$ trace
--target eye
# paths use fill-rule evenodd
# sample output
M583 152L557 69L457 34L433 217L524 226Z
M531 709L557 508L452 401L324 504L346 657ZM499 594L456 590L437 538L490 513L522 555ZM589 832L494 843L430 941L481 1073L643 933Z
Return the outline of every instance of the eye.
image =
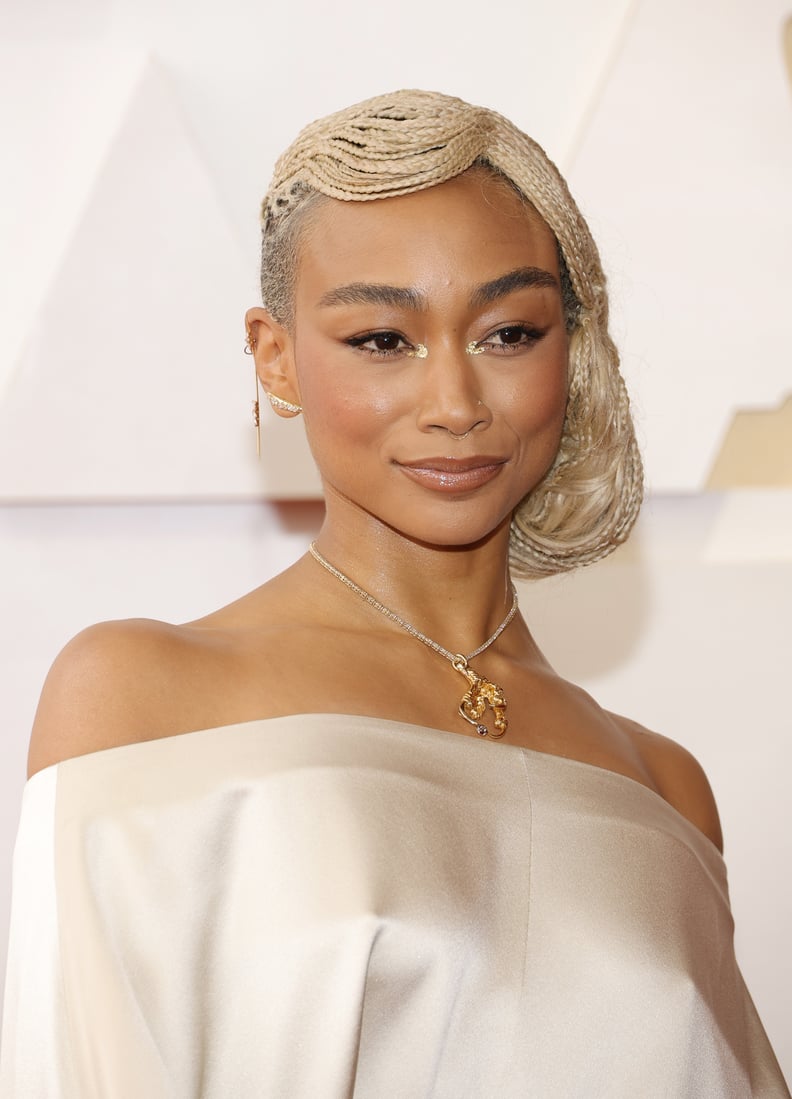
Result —
M415 346L405 339L400 333L390 330L382 330L365 333L347 339L345 343L374 357L384 358L399 355L415 355Z
M530 349L544 337L545 330L522 324L515 324L501 327L482 339L476 342L474 346L477 352L482 351L492 352L500 354L508 354Z

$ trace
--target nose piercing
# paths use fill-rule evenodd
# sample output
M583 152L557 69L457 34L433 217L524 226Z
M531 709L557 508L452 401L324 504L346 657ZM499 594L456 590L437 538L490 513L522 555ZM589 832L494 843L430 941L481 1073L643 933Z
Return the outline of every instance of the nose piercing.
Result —
M463 439L467 437L470 433L470 429L463 433L456 433L448 429L450 434L457 439Z

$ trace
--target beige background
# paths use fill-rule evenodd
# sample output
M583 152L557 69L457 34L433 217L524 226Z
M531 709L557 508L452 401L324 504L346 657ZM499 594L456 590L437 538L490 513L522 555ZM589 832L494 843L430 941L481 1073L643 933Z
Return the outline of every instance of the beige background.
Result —
M0 793L0 942L6 938L8 873L30 723L45 669L64 640L90 621L118 616L193 617L269 577L303 550L320 519L320 505L265 502L265 496L297 497L315 491L296 424L265 420L265 464L257 468L250 420L251 362L241 354L243 308L256 300L257 205L277 152L310 117L399 85L434 87L494 106L538 138L565 170L601 245L614 296L614 322L634 398L652 493L635 541L614 559L573 577L524 588L522 603L555 664L607 704L681 740L699 756L712 778L724 819L741 965L788 1075L792 1075L790 928L792 843L788 824L790 615L792 611L792 490L786 487L702 491L736 412L779 408L792 387L790 366L792 101L781 48L787 2L644 0L493 1L482 10L404 0L397 11L359 0L323 8L308 0L278 6L228 0L221 6L198 0L6 0L0 11L0 594L4 735ZM750 467L754 443L738 443L741 471ZM777 463L783 469L791 440L779 431Z

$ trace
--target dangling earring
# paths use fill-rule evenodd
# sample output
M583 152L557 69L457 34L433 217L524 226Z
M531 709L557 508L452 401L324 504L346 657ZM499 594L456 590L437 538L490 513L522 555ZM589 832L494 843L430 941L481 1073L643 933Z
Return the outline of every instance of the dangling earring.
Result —
M260 426L259 380L257 371L254 360L255 392L255 398L252 404L253 418L256 431L256 444L257 458L260 459L261 449ZM246 345L244 349L246 354L253 355L255 347L255 341L250 328L247 328Z
M296 415L302 412L302 406L291 402L280 397L268 391L266 394L273 408Z
M256 396L253 402L253 416L256 433L256 446L257 458L260 459L261 451L260 411L259 392L259 381L257 371L254 371L255 375L255 390Z

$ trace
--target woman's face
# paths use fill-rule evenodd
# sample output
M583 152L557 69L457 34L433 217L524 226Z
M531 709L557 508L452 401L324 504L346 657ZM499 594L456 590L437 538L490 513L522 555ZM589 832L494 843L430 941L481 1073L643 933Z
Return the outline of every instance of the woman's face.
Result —
M324 482L330 516L345 508L425 543L447 546L471 544L504 527L517 503L545 474L558 450L567 397L567 345L555 240L549 229L505 184L478 170L408 196L365 202L327 201L319 205L304 232L295 296L295 323L283 349L283 363L303 408L309 441Z

